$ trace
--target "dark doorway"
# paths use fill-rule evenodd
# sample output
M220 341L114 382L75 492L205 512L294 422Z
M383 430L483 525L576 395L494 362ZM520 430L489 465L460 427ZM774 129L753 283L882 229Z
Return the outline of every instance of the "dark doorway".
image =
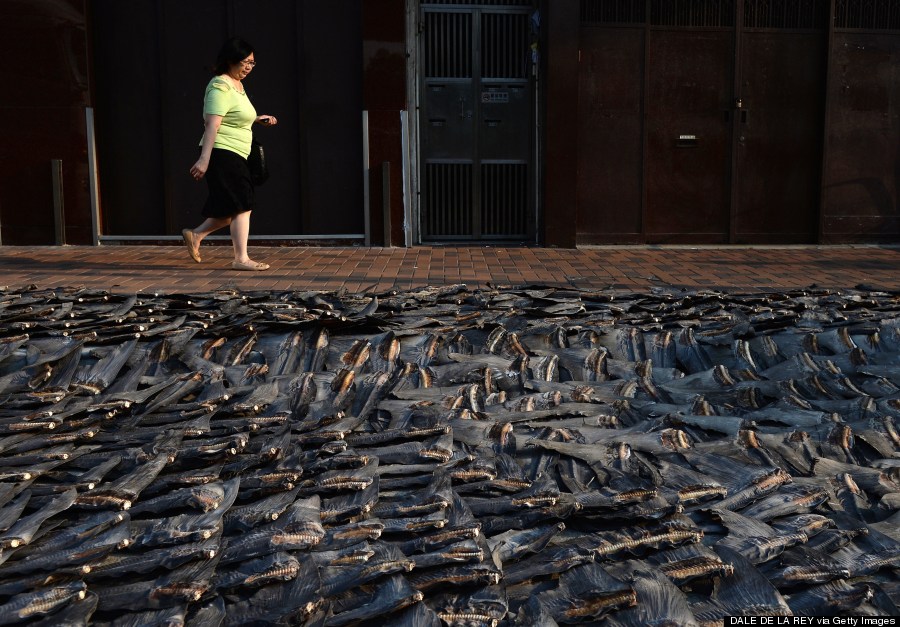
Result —
M534 241L534 163L535 91L533 78L531 8L527 6L511 6L514 2L476 3L463 6L449 6L436 2L421 6L420 151L420 232L422 241Z
M91 4L96 94L96 113L103 234L112 238L172 235L198 222L207 187L188 177L203 131L202 110L204 86L211 76L208 69L224 39L233 33L246 38L256 49L257 66L244 85L258 112L277 115L278 127L254 129L266 149L271 176L257 191L252 236L272 238L356 234L364 231L362 148L361 12L358 0L344 2L267 0L263 10L256 0L132 0L93 0Z

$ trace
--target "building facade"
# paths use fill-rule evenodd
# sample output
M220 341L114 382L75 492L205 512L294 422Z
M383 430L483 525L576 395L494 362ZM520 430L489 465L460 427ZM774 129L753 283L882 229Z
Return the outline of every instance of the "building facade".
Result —
M260 241L404 246L425 243L574 245L656 243L717 244L893 243L900 237L900 83L900 3L879 0L309 0L1 0L0 29L10 76L0 102L0 241L4 244L76 244L165 241L197 221L206 190L188 175L202 131L202 93L214 55L225 36L239 34L255 45L258 65L245 84L256 108L279 117L278 127L257 131L270 160L271 179L258 190L252 236Z

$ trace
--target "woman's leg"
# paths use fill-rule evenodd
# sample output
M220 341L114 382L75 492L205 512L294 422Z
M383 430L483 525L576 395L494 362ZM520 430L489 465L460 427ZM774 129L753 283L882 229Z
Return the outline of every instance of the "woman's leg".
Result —
M218 218L214 218L210 217L205 219L205 221L193 229L194 241L198 244L207 236L215 231L230 225L232 222L232 217Z
M230 228L234 251L234 259L233 268L244 270L263 270L269 268L268 264L257 262L250 259L247 249L247 245L249 237L250 223L250 216L251 212L247 211L239 214L233 217ZM234 263L244 267L236 268Z
M234 261L241 263L249 263L250 261L247 250L247 244L249 236L250 224L250 211L246 211L238 214L231 220L230 232L234 251Z

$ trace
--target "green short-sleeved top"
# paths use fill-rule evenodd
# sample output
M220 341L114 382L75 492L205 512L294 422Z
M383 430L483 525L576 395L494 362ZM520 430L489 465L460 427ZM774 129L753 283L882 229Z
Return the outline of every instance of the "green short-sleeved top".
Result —
M211 79L206 88L204 100L204 115L219 115L223 118L214 142L214 147L233 151L245 158L249 155L252 139L252 132L251 127L257 116L256 111L245 92L240 92L226 79L220 76L216 76Z

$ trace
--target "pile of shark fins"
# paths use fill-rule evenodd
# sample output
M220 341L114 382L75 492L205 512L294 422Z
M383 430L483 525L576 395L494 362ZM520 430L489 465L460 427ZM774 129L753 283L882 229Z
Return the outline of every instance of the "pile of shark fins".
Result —
M372 295L283 291L121 295L78 289L0 291L0 625L395 625L399 626L720 625L726 616L900 616L900 294L865 290L746 293L656 291L644 294L537 287L474 290L457 285Z

